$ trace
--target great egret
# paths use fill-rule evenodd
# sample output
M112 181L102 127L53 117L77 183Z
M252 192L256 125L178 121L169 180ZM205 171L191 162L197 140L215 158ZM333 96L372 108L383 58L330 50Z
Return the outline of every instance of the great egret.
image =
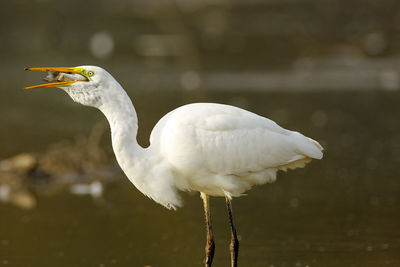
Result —
M302 167L312 159L322 159L323 149L319 143L297 132L286 130L270 120L245 110L233 106L213 103L197 103L182 106L166 114L155 126L150 137L150 147L142 148L137 142L138 121L135 109L128 95L117 81L104 69L94 66L81 66L75 67L28 68L25 70L49 72L46 78L50 83L24 88L28 89L50 87L58 87L65 91L75 102L97 108L106 116L110 124L113 150L120 166L130 181L144 194L169 209L175 209L183 204L177 191L199 191L203 200L207 231L206 255L205 266L211 266L215 249L209 207L209 196L225 196L231 231L231 240L230 247L232 267L237 266L239 244L232 216L231 199L241 195L253 186L275 181L277 171Z

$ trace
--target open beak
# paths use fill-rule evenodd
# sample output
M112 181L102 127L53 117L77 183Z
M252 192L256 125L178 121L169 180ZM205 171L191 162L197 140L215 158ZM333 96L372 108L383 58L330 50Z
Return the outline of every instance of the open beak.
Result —
M67 67L39 67L37 68L25 68L25 70L32 71L39 71L48 72L53 74L56 73L75 74L79 74L83 73L81 68ZM74 83L82 81L86 81L84 80L76 80L60 81L56 79L52 79L47 81L53 81L57 80L57 82L46 83L44 84L26 87L23 89L47 88L50 87L61 87L68 86Z

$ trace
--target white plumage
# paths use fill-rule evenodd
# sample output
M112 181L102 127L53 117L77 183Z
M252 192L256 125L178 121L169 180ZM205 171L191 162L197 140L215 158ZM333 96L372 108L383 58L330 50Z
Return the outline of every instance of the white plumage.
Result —
M179 189L200 191L212 196L238 196L246 191L253 185L274 181L276 170L301 166L312 158L322 158L321 146L316 142L296 132L288 131L270 120L245 110L227 105L208 103L197 103L183 106L172 111L162 118L155 127L151 135L151 145L157 147L163 159L170 165L176 176L180 176Z
M130 99L118 82L107 72L101 68L92 66L82 66L74 68L30 68L29 70L51 71L48 80L58 79L58 83L35 86L27 88L50 87L57 86L66 91L75 102L95 107L102 111L110 123L113 148L118 162L128 178L140 191L165 207L174 209L182 204L177 190L195 190L202 193L206 214L208 229L208 242L212 241L211 225L208 208L208 196L226 196L231 223L233 248L238 249L238 244L231 214L230 198L243 194L253 186L275 181L277 170L284 170L303 166L312 159L321 159L323 155L319 143L297 132L286 130L270 120L245 110L233 106L209 103L199 103L182 106L166 114L152 130L149 148L142 148L137 142L136 138L138 127L137 115ZM207 249L212 248L207 254L206 266L211 266L213 252L213 246L208 243ZM232 250L232 267L237 265L237 251Z

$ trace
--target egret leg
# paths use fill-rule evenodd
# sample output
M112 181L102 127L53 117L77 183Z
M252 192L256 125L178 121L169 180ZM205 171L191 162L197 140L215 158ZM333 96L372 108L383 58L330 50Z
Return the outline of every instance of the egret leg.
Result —
M215 245L213 237L212 227L210 211L209 204L209 196L206 194L201 192L201 196L203 200L205 215L206 222L207 236L207 241L205 249L206 253L205 264L206 267L211 267L213 259L215 249Z
M228 211L229 219L231 230L231 240L230 244L231 262L231 267L237 267L238 254L239 250L239 242L237 237L236 230L233 219L232 212L232 208L230 199L227 197L225 197Z

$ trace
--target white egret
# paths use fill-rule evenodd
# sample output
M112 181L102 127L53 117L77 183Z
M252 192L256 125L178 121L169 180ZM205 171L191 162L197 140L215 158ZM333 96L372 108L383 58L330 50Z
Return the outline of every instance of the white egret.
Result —
M29 87L25 89L49 87L58 87L65 91L74 101L84 105L98 108L108 120L111 128L112 145L117 161L128 178L142 193L169 209L175 209L183 204L177 191L199 191L204 203L207 231L206 255L205 266L211 266L215 249L209 207L209 196L220 196L225 197L228 211L231 231L231 267L237 266L239 245L232 216L231 201L232 197L240 196L254 185L258 185L275 181L277 171L302 167L312 159L322 159L322 148L319 143L297 132L286 130L270 120L245 110L233 106L213 103L198 103L182 106L166 114L155 126L150 137L151 146L144 148L137 143L138 119L135 109L128 95L117 81L104 69L94 66L81 66L67 68L29 68L25 70L49 72L46 78L50 83Z

